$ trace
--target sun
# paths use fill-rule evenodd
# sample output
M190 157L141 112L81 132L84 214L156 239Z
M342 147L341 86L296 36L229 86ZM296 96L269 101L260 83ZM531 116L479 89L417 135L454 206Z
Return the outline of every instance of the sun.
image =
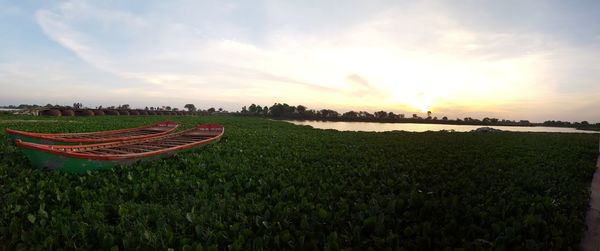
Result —
M425 102L422 102L415 107L421 110L419 111L424 113L430 111L430 104L429 104Z
M431 110L432 100L426 96L424 95L418 95L418 96L411 100L409 103L410 106L419 110L419 111L424 113Z

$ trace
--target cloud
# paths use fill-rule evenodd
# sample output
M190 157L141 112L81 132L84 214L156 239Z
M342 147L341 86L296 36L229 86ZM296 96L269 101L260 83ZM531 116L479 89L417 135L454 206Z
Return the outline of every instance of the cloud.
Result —
M554 106L535 101L547 99L567 102L570 97L593 87L597 74L597 47L574 47L570 39L562 39L554 32L545 32L537 23L525 29L508 29L516 23L527 22L522 19L472 21L481 15L467 13L446 2L428 1L339 5L324 3L316 7L309 4L289 2L223 3L178 3L150 2L140 9L117 8L93 2L69 1L38 10L35 15L36 21L48 37L97 70L94 76L79 82L97 88L111 83L106 94L125 99L133 95L140 99L187 103L202 99L234 103L236 107L251 102L294 102L318 108L359 109L371 107L409 113L424 106L433 107L434 111L463 112L492 112L501 110L510 116L526 116L520 106L541 106L551 110ZM489 11L496 4L482 4L482 10ZM583 104L572 100L574 108ZM62 68L61 74L74 74ZM575 79L578 87L570 87ZM569 62L565 68L561 62Z
M230 39L208 38L196 35L197 29L184 24L173 22L166 22L155 25L156 20L150 20L146 17L139 17L131 14L93 8L83 3L78 2L61 5L54 10L40 10L36 15L38 21L48 36L70 50L83 60L97 68L127 79L136 79L153 87L171 91L184 91L190 94L195 94L207 89L217 89L214 83L218 83L218 89L265 86L263 88L286 88L290 85L296 85L310 91L335 93L340 90L328 87L326 83L317 84L297 74L290 74L289 69L272 70L276 64L295 64L294 59L284 59L290 54L288 50L277 51L261 49L254 45ZM127 36L131 40L126 46L131 49L124 53L114 53L109 45L111 39L123 40L120 36ZM111 30L115 26L119 26L108 38L88 31L102 29ZM155 47L148 46L148 41L155 37L168 37L159 40ZM89 22L94 28L83 29L77 25L82 22ZM152 31L141 32L132 29L145 29L152 26ZM132 22L137 25L124 25ZM273 87L271 83L278 83Z
M71 50L83 60L91 64L100 69L106 70L109 69L109 59L105 58L106 52L101 51L98 47L94 46L90 40L83 33L73 29L60 20L61 15L48 11L38 11L36 14L36 18L41 27L44 31L47 34L54 40L66 48Z
M357 84L362 88L365 89L373 89L373 87L363 78L360 75L356 74L352 74L347 77L352 83Z

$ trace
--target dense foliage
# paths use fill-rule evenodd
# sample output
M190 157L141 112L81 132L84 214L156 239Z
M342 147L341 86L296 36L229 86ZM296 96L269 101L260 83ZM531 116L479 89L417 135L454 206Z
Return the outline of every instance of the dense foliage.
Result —
M341 121L358 122L375 122L398 123L416 123L439 124L474 125L520 126L532 126L537 125L526 120L517 121L486 117L480 120L475 118L467 117L463 119L457 118L453 120L445 116L439 118L433 115L431 111L427 111L427 117L421 117L416 113L409 117L402 114L396 114L393 112L387 112L382 110L372 113L365 111L350 111L342 113L329 109L314 110L302 105L292 106L285 103L276 103L269 107L265 106L264 108L259 105L252 104L247 107L243 106L240 112L233 113L236 115L268 117L278 119L305 120ZM566 127L572 127L570 124Z
M185 129L199 122L217 122L226 125L225 136L220 143L166 159L82 175L41 171L30 168L24 156L2 136L0 148L0 249L168 249L184 250L251 249L384 249L429 250L434 249L557 250L576 249L585 227L583 223L596 156L597 136L584 134L520 133L458 133L438 132L416 133L398 132L376 133L319 130L266 119L218 116L202 117L159 117L123 116L52 118L1 116L0 125L24 130L51 132L92 131L136 126L168 118L180 122Z

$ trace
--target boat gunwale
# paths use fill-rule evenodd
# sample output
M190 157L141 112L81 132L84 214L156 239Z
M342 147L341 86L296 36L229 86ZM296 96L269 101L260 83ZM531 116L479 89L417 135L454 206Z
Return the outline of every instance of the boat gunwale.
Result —
M27 142L19 140L16 141L17 146L33 150L41 151L57 155L80 159L105 160L124 160L140 158L158 155L176 151L183 150L199 145L206 144L220 139L224 134L225 129L222 125L214 124L202 124L190 129L172 134L164 135L157 137L142 139L138 139L127 141L105 143L88 145L77 145L73 146L67 145L50 145ZM213 128L221 128L220 133L209 138L186 144L170 147L163 148L158 150L139 153L121 154L110 154L102 155L81 153L69 151L62 151L59 149L95 148L99 149L111 147L131 145L139 143L153 142L168 138L179 136L186 133L196 131L200 128L208 128L209 132Z
M31 137L33 138L50 141L72 143L99 143L117 141L124 141L136 139L144 139L152 137L161 136L169 133L178 128L179 124L173 121L162 121L153 124L131 128L102 131L78 133L41 133L21 131L8 128L4 130L9 134ZM114 138L83 139L60 138L63 136L79 136L92 135L96 136L106 134L128 132L139 131L147 128L156 127L163 123L167 125L163 127L173 127L163 132L141 135L133 136L129 136Z

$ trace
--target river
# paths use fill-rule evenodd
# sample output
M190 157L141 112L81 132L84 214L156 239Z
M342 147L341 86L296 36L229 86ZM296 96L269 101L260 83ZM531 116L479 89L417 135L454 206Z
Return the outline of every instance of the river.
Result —
M340 131L360 131L375 132L392 131L396 130L401 131L417 132L451 130L458 132L466 132L474 130L481 127L487 127L482 125L461 125L439 124L411 123L389 123L367 122L343 122L321 121L293 121L285 120L287 122L299 125L308 125L320 129L332 129ZM505 131L524 132L547 132L570 133L600 133L600 132L579 130L572 128L550 127L538 126L534 127L514 126L486 126L489 127Z

